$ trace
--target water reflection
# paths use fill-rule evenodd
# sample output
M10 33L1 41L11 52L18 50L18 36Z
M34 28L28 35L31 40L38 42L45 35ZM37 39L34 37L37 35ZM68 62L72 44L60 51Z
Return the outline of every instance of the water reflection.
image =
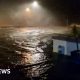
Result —
M0 53L1 57L0 58L0 63L2 60L10 62L11 64L20 65L31 65L39 63L41 63L40 65L34 66L28 68L24 68L23 71L25 74L25 75L30 76L38 76L44 72L51 67L49 63L47 64L43 64L43 62L48 60L49 59L47 55L46 55L47 53L43 50L47 49L47 45L50 43L51 39L51 34L47 33L45 33L45 31L36 30L26 31L23 29L22 32L20 28L20 30L16 28L17 29L13 28L9 28L11 29L3 28L5 29L0 29L0 50L3 50ZM26 74L27 72L29 74ZM4 33L4 37L3 35Z
M24 65L32 64L39 63L45 61L45 57L46 58L44 54L42 53L43 54L39 53L32 54L31 52L25 53L27 52L23 52L21 55L22 59L21 57L21 64Z
M21 64L31 64L32 60L32 55L29 51L28 53L24 52L23 51L22 56Z

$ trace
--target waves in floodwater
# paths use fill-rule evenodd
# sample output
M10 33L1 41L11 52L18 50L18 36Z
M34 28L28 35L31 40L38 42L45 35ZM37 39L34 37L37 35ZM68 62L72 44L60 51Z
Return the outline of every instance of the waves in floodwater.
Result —
M16 65L29 65L36 64L47 61L50 59L48 55L46 54L49 54L47 50L48 48L48 46L52 40L52 36L50 35L53 35L45 32L46 31L39 30L23 31L22 31L18 29L10 28L11 29L7 28L3 28L1 29L0 30L0 62L3 63L8 63ZM27 76L38 76L43 73L52 66L49 64L44 64L40 65L29 67L29 69L28 71L27 68L23 69L23 70ZM26 71L27 69L27 73L29 74L26 74Z

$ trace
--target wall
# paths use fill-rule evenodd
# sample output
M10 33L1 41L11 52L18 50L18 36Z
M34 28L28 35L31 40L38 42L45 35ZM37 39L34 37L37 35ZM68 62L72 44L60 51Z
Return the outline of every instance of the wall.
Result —
M70 56L71 55L71 51L73 51L77 49L76 44L75 42L69 42L61 40L53 39L53 52L59 53L58 52L58 46L60 45L65 47L65 51L64 55L69 55ZM79 44L79 50L80 48L80 42Z
M71 51L77 50L77 47L75 42L67 42L67 51L68 55L71 55ZM80 42L79 44L79 50L80 48Z
M64 55L67 55L67 48L66 43L68 42L64 41L55 39L53 39L53 52L59 53L58 52L58 46L60 45L65 47L65 51Z

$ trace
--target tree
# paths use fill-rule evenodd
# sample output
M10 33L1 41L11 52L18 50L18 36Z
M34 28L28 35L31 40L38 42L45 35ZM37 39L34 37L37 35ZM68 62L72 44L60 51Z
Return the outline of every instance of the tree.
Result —
M76 44L77 48L77 52L79 49L78 40L80 35L79 30L75 24L72 28L72 33L71 31L73 38L74 36Z

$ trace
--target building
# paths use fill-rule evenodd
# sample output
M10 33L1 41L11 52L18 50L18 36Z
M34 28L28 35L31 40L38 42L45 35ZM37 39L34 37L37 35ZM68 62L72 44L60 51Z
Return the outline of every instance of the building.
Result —
M60 54L69 55L70 56L72 51L77 50L76 41L75 43L75 39L76 38L65 35L61 34L55 34L53 37L53 52L59 53ZM80 48L80 39L78 40L79 42L79 50Z

